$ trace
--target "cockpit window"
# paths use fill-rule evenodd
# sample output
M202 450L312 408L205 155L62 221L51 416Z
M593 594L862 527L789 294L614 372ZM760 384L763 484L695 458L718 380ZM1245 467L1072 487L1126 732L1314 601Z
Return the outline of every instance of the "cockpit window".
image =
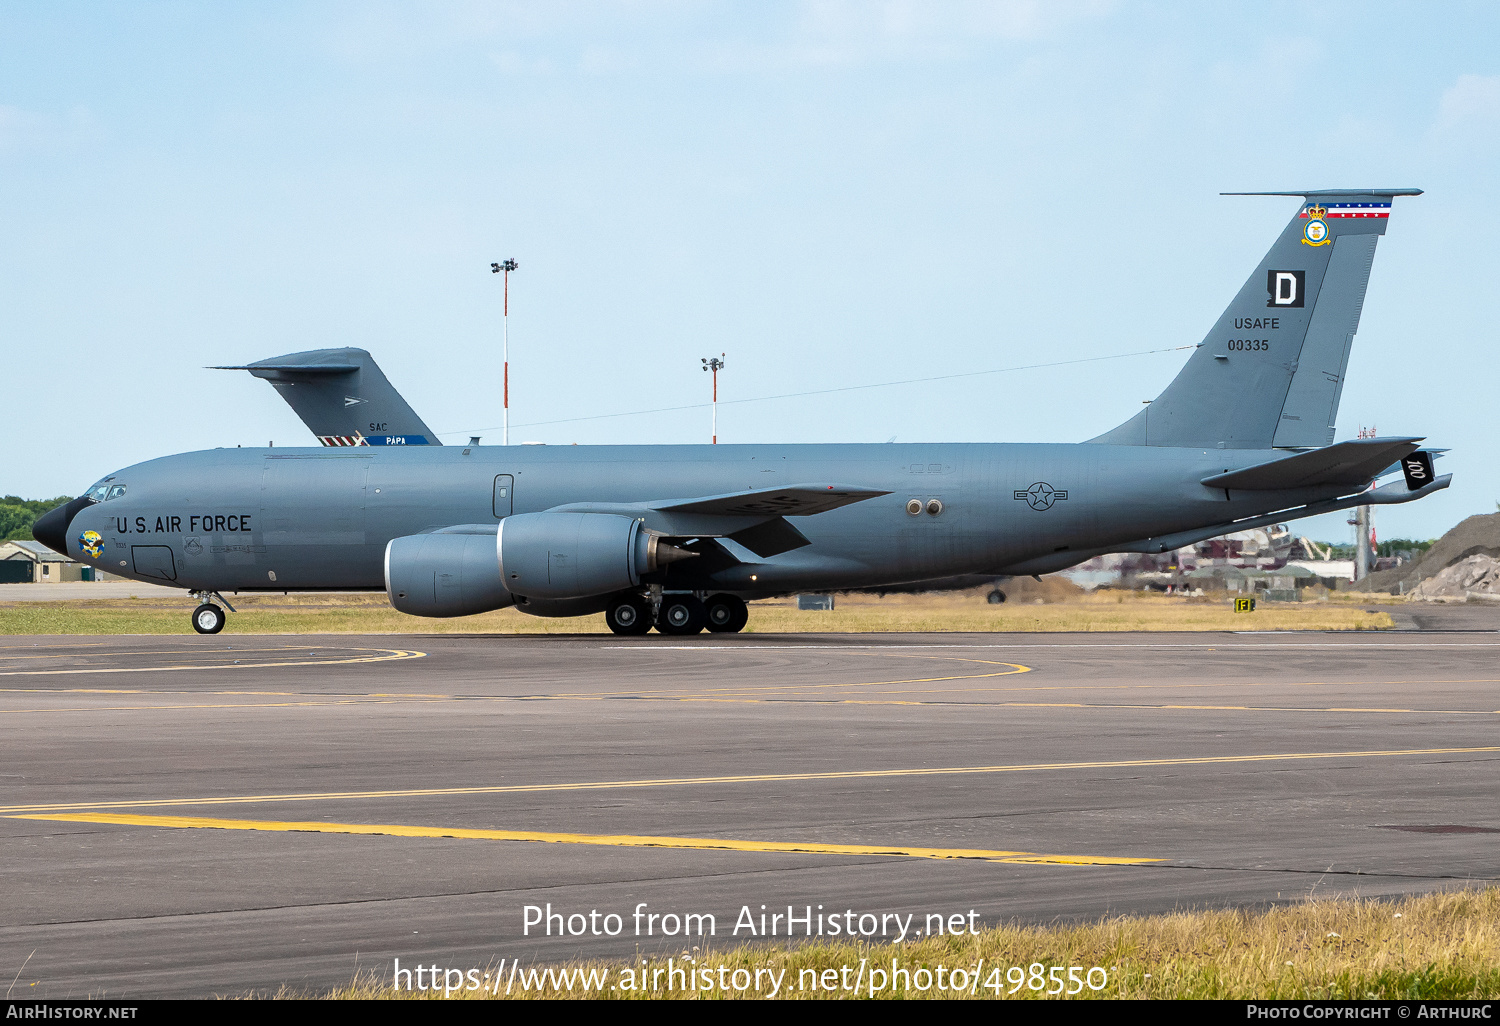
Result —
M117 498L125 494L127 487L123 484L113 484L101 483L91 488L84 495L96 502L101 502Z

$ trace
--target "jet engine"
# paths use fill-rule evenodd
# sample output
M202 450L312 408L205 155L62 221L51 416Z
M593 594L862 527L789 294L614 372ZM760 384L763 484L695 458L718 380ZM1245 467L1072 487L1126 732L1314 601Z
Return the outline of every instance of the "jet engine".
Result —
M446 617L475 614L509 606L515 601L502 583L493 534L435 533L394 538L387 546L385 556L385 579L388 596L395 609L412 615Z
M499 565L504 587L513 594L533 599L571 599L611 594L640 585L641 577L668 563L698 555L667 543L645 529L635 518L613 514L556 511L513 515L501 521L498 542Z

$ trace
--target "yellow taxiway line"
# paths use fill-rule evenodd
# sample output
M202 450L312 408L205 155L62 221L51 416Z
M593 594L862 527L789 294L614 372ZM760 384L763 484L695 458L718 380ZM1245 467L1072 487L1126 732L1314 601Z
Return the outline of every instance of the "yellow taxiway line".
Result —
M380 654L360 656L342 659L333 659L247 663L238 662L139 667L104 667L40 670L16 670L0 671L0 676L31 676L118 673L157 672L192 670L246 669L275 667L326 666L367 663L423 658L427 653L411 650L395 650L377 649L372 651Z
M23 814L175 806L202 806L285 802L457 796L662 787L795 782L1084 770L1108 770L1264 763L1274 762L1499 753L1500 746L1365 751L1343 751L1212 756L1204 757L864 770L647 779L340 792L314 792L234 796L37 804L0 806L0 816L16 817Z
M986 673L915 678L869 682L827 683L822 684L802 682L779 685L732 685L719 688L703 689L691 693L688 697L709 699L720 693L734 695L764 692L783 692L796 689L813 689L824 690L983 679L1034 672L1034 668L1017 663L988 660L977 660L946 656L904 658L929 658L935 660L973 662L1002 666L1006 669ZM682 697L681 693L668 689L636 689L625 691L541 694L523 697L563 700L600 700L619 697L640 698L648 701L660 696L670 700ZM944 692L958 689L935 689Z
M934 859L972 859L1010 863L1084 865L1134 865L1163 861L1159 859L1080 855L1054 855L1015 851L933 848L898 845L877 846L638 835L609 835L418 826L335 823L315 821L275 821L90 813L16 816L11 818L49 821L172 828L197 828L281 832L305 832L408 837L540 842L608 846L714 850L766 853L906 857Z

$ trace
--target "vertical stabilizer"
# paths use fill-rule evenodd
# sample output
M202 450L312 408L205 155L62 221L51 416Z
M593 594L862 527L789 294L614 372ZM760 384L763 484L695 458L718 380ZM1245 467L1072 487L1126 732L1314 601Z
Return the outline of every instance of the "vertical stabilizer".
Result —
M324 446L373 445L441 445L438 439L398 393L366 350L352 348L309 351L272 358L247 365L210 369L246 370L254 376L268 381Z
M1357 328L1378 237L1386 232L1393 196L1421 194L1416 189L1372 189L1231 195L1294 195L1305 201L1183 369L1156 400L1129 421L1092 441L1118 444L1234 448L1313 447L1330 444L1353 336Z

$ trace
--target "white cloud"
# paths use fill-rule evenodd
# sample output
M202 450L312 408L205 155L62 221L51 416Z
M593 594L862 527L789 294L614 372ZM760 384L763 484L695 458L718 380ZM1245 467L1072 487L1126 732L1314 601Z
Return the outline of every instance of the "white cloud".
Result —
M1077 22L1099 18L1113 9L1113 0L921 0L807 0L788 41L789 56L806 63L855 64L870 60L963 53L975 45L999 41L1026 41L1049 36Z
M1435 130L1441 133L1458 133L1469 135L1493 136L1500 128L1500 76L1486 76L1467 74L1460 77L1443 95L1439 104Z
M62 148L79 143L93 131L92 117L85 109L76 108L63 115L45 114L12 106L0 104L0 150L50 150Z
M0 105L0 145L13 145L35 134L44 122L40 117L32 113L13 106Z
M329 43L338 58L357 63L378 63L401 57L418 59L479 45L502 72L559 71L574 67L586 74L614 74L651 66L737 72L802 66L858 67L877 62L962 58L997 44L1027 42L1056 36L1079 23L1096 20L1115 10L1117 0L792 0L749 7L722 0L584 0L569 4L537 4L505 0L437 0L416 7L386 0L334 7Z
M534 57L515 50L507 50L499 53L491 54L490 60L500 72L510 75L549 75L553 70L552 62L548 58L541 56Z

